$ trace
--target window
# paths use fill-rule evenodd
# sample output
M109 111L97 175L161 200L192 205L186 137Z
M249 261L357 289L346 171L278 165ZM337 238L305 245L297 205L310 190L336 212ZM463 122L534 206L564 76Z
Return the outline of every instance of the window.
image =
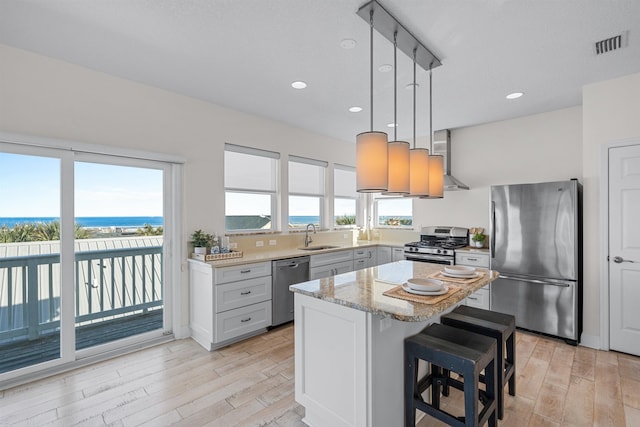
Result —
M375 227L412 227L412 199L408 198L393 196L385 196L377 193L374 200L374 209Z
M334 167L334 206L333 223L334 227L354 227L357 223L358 194L356 191L356 173L355 168L336 164Z
M308 224L314 224L317 226L321 226L323 222L322 214L323 210L325 189L325 171L328 163L320 161L293 156L289 156L289 212L288 219L290 229L302 228Z
M277 165L279 157L277 153L229 144L225 144L224 174L225 196L225 227L227 231L252 230L273 230L278 227L275 223L276 213L277 178Z

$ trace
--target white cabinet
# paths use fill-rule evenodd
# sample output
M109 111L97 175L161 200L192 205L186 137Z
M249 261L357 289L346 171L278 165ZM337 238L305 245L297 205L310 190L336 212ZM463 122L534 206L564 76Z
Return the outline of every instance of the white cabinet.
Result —
M393 262L405 259L404 250L403 246L399 248L397 247L393 247L392 250L392 260Z
M344 250L312 255L310 259L310 280L314 280L348 272L353 271L354 262L353 261L354 251L350 249L351 250Z
M361 248L353 250L354 266L353 270L358 270L378 265L377 260L377 249L374 247L370 247L366 248Z
M483 268L489 268L489 253L475 250L463 250L455 250L455 264ZM489 310L491 306L490 301L490 284L469 295L465 301L466 305Z
M271 262L264 262L216 268L206 263L189 260L190 304L190 325L192 338L208 350L219 348L264 331L271 325L272 308L271 303L272 284L271 279Z

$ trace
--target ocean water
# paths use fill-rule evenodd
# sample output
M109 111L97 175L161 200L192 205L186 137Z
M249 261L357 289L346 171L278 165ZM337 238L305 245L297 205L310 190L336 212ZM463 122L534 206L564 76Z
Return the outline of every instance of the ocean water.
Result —
M146 224L156 227L163 225L163 217L159 216L142 216L138 217L132 216L126 217L78 217L74 219L76 223L83 227L92 228L112 227L133 228L143 227ZM53 217L0 217L0 226L6 226L10 228L18 224L31 223L52 222L60 219Z

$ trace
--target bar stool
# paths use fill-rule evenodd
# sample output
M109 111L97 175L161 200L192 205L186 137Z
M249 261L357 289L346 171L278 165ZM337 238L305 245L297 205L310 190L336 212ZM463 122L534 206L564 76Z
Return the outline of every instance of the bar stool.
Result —
M415 427L416 409L426 413L452 426L481 426L488 421L490 427L497 426L496 411L496 341L488 337L441 324L432 324L419 333L405 339L404 348L405 427ZM463 417L456 417L440 408L440 388L451 386L463 391L465 412ZM418 360L425 360L429 365L429 374L418 380ZM455 372L463 376L463 382L443 375L443 369ZM484 368L486 391L479 389L480 373ZM431 403L425 402L421 395L431 386ZM479 402L483 404L479 412Z
M462 305L445 315L441 316L441 323L447 325L483 335L495 339L497 346L497 374L498 419L502 419L504 415L504 387L508 381L510 395L515 396L516 390L515 363L515 316L496 312ZM443 393L447 395L447 389Z

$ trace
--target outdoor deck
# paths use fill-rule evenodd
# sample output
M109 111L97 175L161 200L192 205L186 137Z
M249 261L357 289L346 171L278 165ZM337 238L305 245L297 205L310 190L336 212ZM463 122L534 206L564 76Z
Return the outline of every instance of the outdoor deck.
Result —
M162 236L151 238L131 238L89 239L76 241L73 282L75 299L72 303L75 317L76 349L82 349L161 328L163 324L163 259ZM61 276L59 242L31 242L12 244L0 244L0 373L58 358L60 352Z
M82 349L139 334L163 328L163 309L157 309L145 313L130 315L125 317L77 327L76 332L76 349ZM2 345L0 349L0 374L24 367L58 358L60 353L60 338L58 332L41 336L35 340L22 340Z

